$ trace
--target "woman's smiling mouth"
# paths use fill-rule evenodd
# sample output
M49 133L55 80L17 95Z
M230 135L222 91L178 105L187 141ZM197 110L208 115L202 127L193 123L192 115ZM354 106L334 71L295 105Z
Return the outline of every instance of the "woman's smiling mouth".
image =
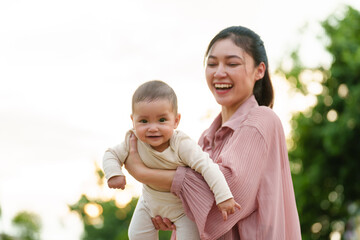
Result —
M231 84L218 83L214 84L215 89L220 90L225 90L230 89L234 86Z

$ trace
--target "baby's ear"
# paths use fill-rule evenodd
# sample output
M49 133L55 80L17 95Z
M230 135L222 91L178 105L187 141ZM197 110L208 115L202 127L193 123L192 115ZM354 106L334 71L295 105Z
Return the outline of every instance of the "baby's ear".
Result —
M181 114L179 112L175 117L175 124L174 128L175 130L178 126L181 118Z
M135 125L133 117L133 114L131 114L130 117L132 121L133 128L135 129Z

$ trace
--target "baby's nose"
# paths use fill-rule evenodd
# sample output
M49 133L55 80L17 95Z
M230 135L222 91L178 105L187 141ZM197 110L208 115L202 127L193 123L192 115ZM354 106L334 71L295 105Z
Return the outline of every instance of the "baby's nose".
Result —
M151 131L157 131L158 129L157 124L152 124L150 125L148 130Z

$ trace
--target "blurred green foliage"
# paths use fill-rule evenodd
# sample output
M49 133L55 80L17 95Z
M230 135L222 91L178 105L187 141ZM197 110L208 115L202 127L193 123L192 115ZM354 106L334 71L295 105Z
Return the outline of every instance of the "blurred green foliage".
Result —
M120 240L127 239L127 230L135 207L138 199L133 199L126 207L122 208L117 207L114 199L106 201L102 201L101 199L89 200L86 195L82 195L78 202L70 206L70 210L78 213L84 225L84 229L83 240ZM101 209L102 213L98 216L92 217L87 214L85 210L85 206L90 203L94 205Z
M14 226L17 230L17 231L15 235L10 235L6 233L1 229L0 230L0 240L39 240L40 238L41 223L41 219L39 215L35 213L26 211L21 211L16 214L12 220L13 227ZM2 215L0 210L0 221L2 216Z
M281 69L278 71L286 76L293 88L304 95L313 94L309 90L310 83L316 83L321 86L322 92L316 95L317 104L308 110L294 115L292 119L292 134L289 146L289 155L293 176L293 180L300 219L303 239L329 239L333 236L338 235L347 240L360 239L360 12L351 7L347 7L344 11L332 15L322 23L325 34L326 49L333 59L329 68L321 67L311 69L304 67L296 50L292 55L293 67L287 71Z
M40 239L41 220L39 216L39 215L36 214L31 212L25 211L24 211L17 213L17 214L13 219L12 221L15 227L18 228L19 232L20 239L25 240L35 240Z

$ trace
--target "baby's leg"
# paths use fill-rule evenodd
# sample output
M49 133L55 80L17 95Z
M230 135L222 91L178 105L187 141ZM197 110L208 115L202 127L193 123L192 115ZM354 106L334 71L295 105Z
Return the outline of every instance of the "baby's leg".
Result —
M195 222L192 221L185 215L179 219L174 223L176 226L176 240L200 240L200 238L198 230L196 225Z
M146 210L141 196L134 211L129 227L128 231L128 235L130 240L158 240L158 231L155 229L153 224L151 220L151 217Z

